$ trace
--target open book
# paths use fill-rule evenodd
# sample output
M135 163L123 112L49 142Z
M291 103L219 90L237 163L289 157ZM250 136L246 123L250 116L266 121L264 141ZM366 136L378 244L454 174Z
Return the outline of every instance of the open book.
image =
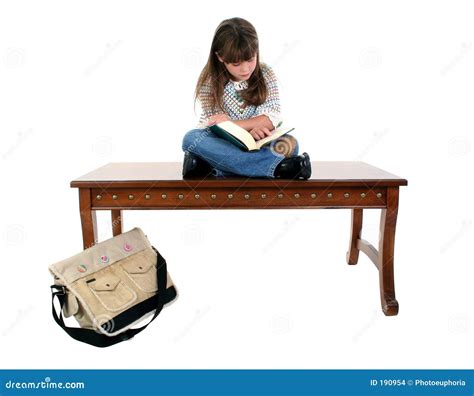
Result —
M234 123L230 121L226 121L210 126L209 129L218 136L225 139L234 144L243 150L248 151L255 151L260 150L261 147L292 131L295 128L277 128L272 131L272 135L256 141L248 131Z

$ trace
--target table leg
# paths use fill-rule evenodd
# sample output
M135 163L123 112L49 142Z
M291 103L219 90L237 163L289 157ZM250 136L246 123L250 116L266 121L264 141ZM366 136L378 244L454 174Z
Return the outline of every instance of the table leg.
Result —
M396 223L398 211L399 191L398 187L387 188L387 207L381 210L380 229L380 235L378 255L378 262L380 285L380 292L382 308L386 316L397 315L399 306L395 296L394 273L394 250Z
M353 265L357 264L359 256L359 250L357 245L357 241L361 238L361 233L363 221L363 209L357 209L352 209L352 215L350 237L349 248L346 255L346 260L349 265Z
M123 232L123 225L122 210L118 209L116 210L111 210L112 226L112 228L113 236L117 236Z
M97 223L95 210L92 210L91 205L91 190L86 188L80 188L79 193L80 213L82 229L83 240L83 244L84 250L96 244L97 242Z

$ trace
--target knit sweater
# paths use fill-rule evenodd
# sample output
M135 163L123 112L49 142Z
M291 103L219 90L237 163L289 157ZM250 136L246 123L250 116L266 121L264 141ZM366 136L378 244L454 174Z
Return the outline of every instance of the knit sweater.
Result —
M264 103L258 106L252 105L244 106L244 101L238 92L248 88L248 80L238 82L229 79L224 87L223 100L223 108L231 120L243 120L255 117L261 115L267 115L275 128L279 126L282 122L279 94L276 76L270 67L262 62L261 67L263 76L267 86L267 97ZM218 107L212 107L212 87L208 80L203 86L198 97L201 107L201 114L197 128L205 128L209 117L223 112Z

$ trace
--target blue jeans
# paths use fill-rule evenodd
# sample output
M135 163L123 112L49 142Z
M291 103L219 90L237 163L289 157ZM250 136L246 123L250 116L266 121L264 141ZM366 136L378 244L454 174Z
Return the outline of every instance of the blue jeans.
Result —
M277 166L285 157L284 155L276 152L272 149L275 141L257 151L251 152L244 151L226 140L219 137L207 128L202 129L193 129L186 133L183 139L182 146L183 151L188 151L208 162L213 168L212 172L214 176L223 177L241 176L274 178L274 171ZM299 149L297 144L295 149L292 155L297 155Z

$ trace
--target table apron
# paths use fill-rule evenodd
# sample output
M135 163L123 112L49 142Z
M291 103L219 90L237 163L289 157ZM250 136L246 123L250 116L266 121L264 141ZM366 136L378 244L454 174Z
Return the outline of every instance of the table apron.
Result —
M97 210L116 209L136 210L151 209L246 209L309 208L383 208L387 206L387 187L381 186L362 188L364 187L346 187L329 186L325 187L303 188L242 188L163 188L159 187L147 188L124 188L90 189L91 197L91 209Z

